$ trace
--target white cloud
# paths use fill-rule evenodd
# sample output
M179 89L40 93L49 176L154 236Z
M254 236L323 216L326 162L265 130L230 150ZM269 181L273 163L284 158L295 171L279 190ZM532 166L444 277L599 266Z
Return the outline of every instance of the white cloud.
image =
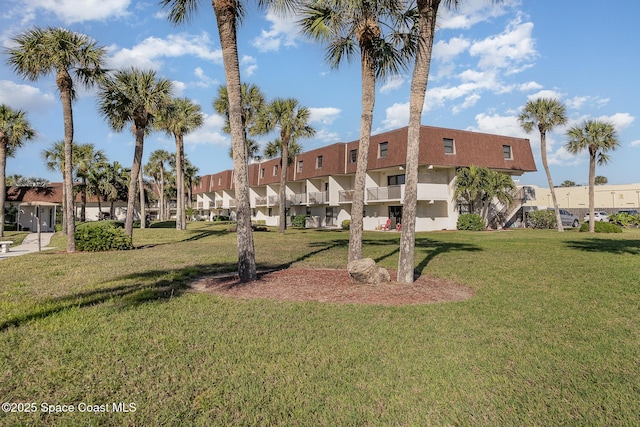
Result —
M439 41L434 44L432 54L432 58L443 62L448 62L469 48L472 43L467 39L459 37L455 37L445 41Z
M451 9L441 5L438 20L438 28L443 29L467 29L478 23L490 20L506 13L508 7L520 3L516 1L507 0L495 3L491 0L478 0L472 1L462 2L457 8Z
M28 85L19 84L6 80L0 80L0 104L5 104L10 106L14 109L20 109L31 112L45 113L57 103L57 97L50 93L42 93L39 88Z
M198 80L196 84L198 87L207 88L214 86L218 86L220 84L217 79L213 79L207 76L204 71L201 67L195 67L194 74Z
M380 93L388 93L393 91L399 88L403 85L405 81L405 77L400 75L394 75L389 77L388 77L380 89Z
M203 126L191 133L185 135L185 145L213 145L217 146L228 147L230 143L230 136L221 131L225 124L225 119L221 116L216 114L208 115L205 114L204 122Z
M121 17L128 15L128 8L131 2L130 0L83 0L81 4L76 0L26 0L21 3L26 13L32 13L39 9L55 14L55 16L67 24L96 20L104 20Z
M631 125L635 118L628 113L617 113L611 116L602 116L598 117L598 120L611 122L613 124L617 131L624 129Z
M385 109L385 118L382 122L382 126L383 130L385 130L402 127L407 125L409 120L409 102L405 103L394 103L392 106Z
M309 108L310 113L310 117L309 121L312 123L320 123L324 125L328 125L334 122L340 115L342 109L331 107L323 107L315 108L311 107L313 108Z
M532 37L533 23L529 22L521 23L521 17L517 17L507 28L503 33L488 37L481 41L473 43L469 50L470 55L480 57L478 66L482 69L505 69L507 73L514 73L530 66L530 63L537 55L534 41Z
M534 81L529 82L523 83L519 85L518 90L522 92L525 92L533 90L537 90L542 89L543 86Z
M123 68L132 66L147 69L159 69L162 65L161 58L178 57L190 55L202 59L218 63L222 63L222 53L220 49L212 50L211 48L212 42L207 33L203 32L199 35L192 35L184 33L174 34L168 35L166 39L155 37L149 37L144 40L130 49L126 48L119 49L116 45L107 46L107 51L111 54L108 65L111 68Z
M629 146L634 147L640 147L640 140L636 140L632 141L629 145Z
M287 46L295 46L299 28L296 22L298 18L294 16L289 16L285 17L279 16L270 9L266 14L266 19L271 22L271 26L269 30L262 30L260 35L252 40L251 44L261 52L278 51L281 45Z
M563 95L563 94L555 90L540 90L540 91L533 94L531 94L527 96L528 100L535 100L541 98L549 98L562 99Z
M257 60L251 56L245 55L240 59L240 66L243 67L243 74L245 77L249 77L255 74L256 70L258 69Z
M576 96L572 98L565 101L568 108L576 109L580 109L586 104L590 105L588 106L599 108L604 106L609 103L609 99L592 96Z
M319 129L314 136L314 139L322 141L324 143L334 143L338 141L339 139L339 135L337 132L333 132L329 131L326 129Z

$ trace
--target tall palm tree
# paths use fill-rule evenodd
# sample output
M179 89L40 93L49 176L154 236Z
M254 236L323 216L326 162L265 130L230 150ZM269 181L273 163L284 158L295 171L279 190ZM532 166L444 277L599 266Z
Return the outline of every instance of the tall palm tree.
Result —
M80 221L86 221L86 207L88 192L88 181L94 169L100 167L107 162L107 159L103 149L96 150L94 144L81 144L75 146L74 156L74 164L76 172L76 176L82 181L79 187L81 194L81 202Z
M99 107L100 113L104 116L115 131L122 131L130 122L135 136L135 147L128 192L125 230L128 235L132 237L136 188L136 184L141 171L143 148L145 134L152 130L155 117L168 106L171 101L172 84L169 80L156 77L155 71L131 68L117 71L103 80L100 85L99 96L100 102ZM145 217L140 219L145 222ZM142 196L145 192L141 190Z
M255 122L261 110L264 109L266 104L264 96L257 85L242 83L241 88L242 112L242 119L244 135L246 142L247 153L246 154L247 160L253 158L258 158L259 146L255 140L248 138L247 134L256 135ZM226 133L231 133L229 117L229 99L226 85L221 85L218 90L218 96L213 102L213 106L216 112L225 116L226 120L225 126L222 130ZM233 159L233 145L230 150L230 155Z
M255 280L257 276L255 257L255 250L251 225L251 215L246 147L242 117L242 108L241 85L236 31L243 13L243 3L239 0L212 0L222 52L229 103L229 119L234 157L234 183L237 205L237 227L238 269L239 279L243 282ZM197 10L200 3L198 0L159 0L162 6L169 9L168 20L176 24L186 22ZM270 5L281 11L291 9L298 0L258 0L260 6Z
M73 122L72 101L76 98L75 83L70 72L75 71L76 81L88 87L92 85L103 76L106 50L89 37L63 28L48 28L44 29L36 27L16 37L12 41L18 46L7 50L9 57L8 62L17 74L29 80L34 81L45 75L55 74L57 87L61 96L64 123L65 171L64 177L65 217L64 229L67 233L67 253L75 252L73 200L72 148L74 129Z
M15 151L19 148L26 142L33 139L36 133L28 120L24 111L20 110L15 110L4 104L0 104L0 109L0 237L4 237L4 207L6 196L6 158L14 155Z
M418 28L418 40L410 92L409 111L405 181L405 191L403 209L403 224L400 241L397 280L401 283L413 283L414 279L415 245L415 227L417 207L417 194L421 119L426 93L438 12L440 5L451 8L457 7L463 0L417 0ZM492 0L496 2L501 0Z
M552 178L548 164L547 155L546 134L552 130L556 126L564 125L567 121L565 105L556 99L550 98L537 98L539 99L527 101L518 119L522 127L527 133L531 132L534 126L538 128L540 135L541 156L543 165L547 178L555 212L558 232L564 231Z
M510 205L513 200L512 193L515 188L515 184L509 175L483 167L472 165L468 167L459 168L456 173L454 193L454 198L466 204L470 213L476 213L483 217L486 226L488 225L489 215L492 206L496 200L504 205Z
M193 195L193 186L200 184L201 177L198 175L199 169L194 165L185 157L184 162L185 188L187 192L187 198L189 207L192 207Z
M567 136L570 140L564 145L568 152L575 154L587 150L590 156L589 165L589 232L593 233L595 229L594 206L594 200L595 174L596 164L601 165L607 164L611 159L607 151L615 150L620 144L617 136L617 132L614 125L610 122L595 120L585 120L581 124L571 127L567 132Z
M159 195L159 220L165 220L167 216L165 209L166 204L165 199L165 185L167 180L165 176L166 170L166 166L173 156L167 151L159 149L151 153L147 164L144 169L147 176L153 177L156 184Z
M271 141L264 147L263 153L266 158L274 158L282 155L282 143L281 139L277 138L273 141ZM296 156L302 152L302 146L296 141L290 141L288 149L288 163L292 164Z
M289 144L295 142L300 138L313 136L316 130L308 124L310 115L309 109L300 105L296 99L290 98L286 99L282 98L276 98L263 110L258 119L256 125L256 131L260 133L267 133L275 129L279 129L281 149L280 186L279 193L279 233L285 233L286 225L286 187L289 158Z
M175 164L176 176L177 201L176 220L176 229L185 231L186 227L184 169L184 136L203 125L204 121L204 117L199 105L194 103L189 98L175 98L167 110L162 113L157 123L157 127L175 138L176 148Z
M360 135L351 212L351 218L349 252L349 261L362 258L362 241L365 182L374 109L376 80L397 72L408 65L408 61L413 55L415 46L411 31L414 27L411 13L406 13L404 2L396 0L374 0L370 1L348 0L313 1L303 9L303 17L300 22L304 33L313 39L327 43L326 60L333 68L337 68L345 59L350 60L359 50L361 66L361 100L362 110Z
M67 171L65 159L66 155L65 146L65 141L58 141L52 144L50 148L46 149L41 152L43 159L48 170L61 172L64 184L67 180L66 177ZM63 207L62 212L62 221L63 225L62 230L63 234L68 234L68 228L64 225L68 223L67 218L68 211L70 211L72 216L74 213L74 200L71 196L71 209L67 209L68 202L66 185L62 185L62 203ZM73 154L71 164L69 170L72 177L71 181L73 184L74 163ZM72 143L72 153L74 153L73 148L75 144ZM72 189L72 196L73 194L73 187Z
M106 195L106 200L110 202L110 209L109 213L111 219L115 219L115 202L119 200L123 200L127 198L130 176L130 172L126 171L119 162L115 161L111 164L106 165L105 170L105 178L102 184L102 192Z

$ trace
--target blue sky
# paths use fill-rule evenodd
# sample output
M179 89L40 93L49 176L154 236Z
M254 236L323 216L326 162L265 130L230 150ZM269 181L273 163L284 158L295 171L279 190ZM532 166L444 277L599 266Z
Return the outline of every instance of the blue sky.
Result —
M614 7L605 7L597 0L565 0L555 3L508 0L494 6L490 0L465 0L456 11L441 10L422 124L529 138L539 172L522 175L520 184L547 185L541 163L538 133L525 134L516 120L520 110L527 101L541 96L558 98L566 104L570 126L586 119L606 119L615 123L621 144L609 165L597 167L597 174L606 176L611 184L639 183L640 173L637 160L640 155L640 57L637 53L640 39L635 20L640 13L640 2L624 2ZM203 175L233 168L228 153L231 138L221 131L225 121L213 111L212 102L224 77L220 46L211 2L202 0L198 15L188 24L175 27L168 23L157 1L113 0L5 0L0 16L0 43L7 48L12 37L34 26L60 26L89 35L108 50L108 68L135 67L156 69L159 75L174 81L174 95L188 97L201 105L206 117L204 127L186 137L186 154ZM360 76L358 60L335 71L326 66L322 47L299 36L295 18L282 18L250 6L238 33L242 80L259 86L269 100L278 97L294 97L311 110L316 137L300 141L305 150L358 139L360 122ZM60 174L46 169L40 152L63 138L62 111L52 75L34 83L22 80L6 65L6 54L0 64L0 103L28 111L28 117L39 136L7 161L7 173L41 177L60 182ZM97 111L95 90L82 90L74 106L75 142L92 143L104 150L109 159L130 167L133 155L133 137L129 131L114 133ZM410 72L378 83L374 116L374 134L407 125ZM588 155L571 156L562 147L566 140L563 127L548 135L549 159L555 184L568 180L585 185L588 177ZM156 132L146 138L144 162L155 149L174 151L174 140ZM258 139L264 145L275 136L271 135Z

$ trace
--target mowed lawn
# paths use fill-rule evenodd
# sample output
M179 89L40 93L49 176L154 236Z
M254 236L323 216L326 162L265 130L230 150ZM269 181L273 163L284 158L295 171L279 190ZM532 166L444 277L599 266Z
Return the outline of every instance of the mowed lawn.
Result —
M463 302L395 307L235 299L186 291L187 282L202 275L236 269L236 236L220 225L195 223L185 233L164 227L134 231L134 251L103 253L42 253L0 260L0 399L11 412L0 412L0 425L99 425L430 426L558 426L637 426L640 422L640 230L628 230L616 235L530 230L487 232L438 232L417 234L416 268L419 272L457 281L476 290L474 298ZM258 267L346 267L348 231L290 230L283 236L274 231L255 234ZM399 233L366 232L364 252L384 266L396 269ZM63 249L65 238L55 235L51 243Z

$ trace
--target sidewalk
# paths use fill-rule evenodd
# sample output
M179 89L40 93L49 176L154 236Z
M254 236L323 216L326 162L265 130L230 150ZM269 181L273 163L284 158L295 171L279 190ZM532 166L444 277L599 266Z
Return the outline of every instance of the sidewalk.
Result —
M38 233L31 233L25 237L21 245L16 246L10 248L8 253L0 253L0 260L10 257L16 256L23 255L30 253L38 252ZM47 233L43 232L40 235L40 246L42 250L54 249L52 248L47 248L54 233L50 232Z

